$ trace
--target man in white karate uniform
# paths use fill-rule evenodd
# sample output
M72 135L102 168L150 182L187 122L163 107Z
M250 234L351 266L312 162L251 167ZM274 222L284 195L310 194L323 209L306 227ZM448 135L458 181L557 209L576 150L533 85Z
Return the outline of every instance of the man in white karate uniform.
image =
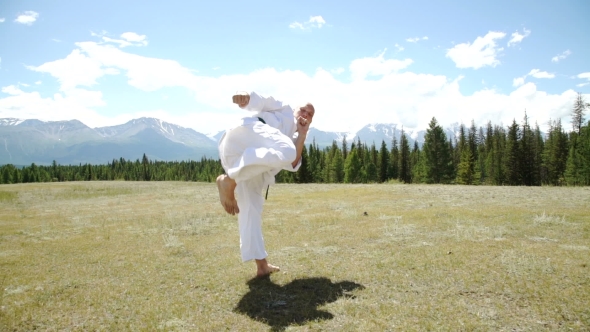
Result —
M232 99L239 107L255 113L253 116L242 118L237 125L227 130L219 142L220 160L226 173L217 178L220 201L226 212L233 215L238 214L242 262L255 260L257 268L257 276L264 276L280 270L277 266L269 264L266 259L267 255L262 234L262 210L264 199L262 192L269 185L274 184L276 174L283 169L294 172L298 170L301 164L301 156L308 130L315 112L313 105L309 103L294 110L289 106L271 97L266 98L253 92L234 95Z

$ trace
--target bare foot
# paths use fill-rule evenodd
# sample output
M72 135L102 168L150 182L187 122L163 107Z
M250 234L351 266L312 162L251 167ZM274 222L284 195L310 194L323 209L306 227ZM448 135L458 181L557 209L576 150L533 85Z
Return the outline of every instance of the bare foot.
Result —
M266 259L262 259L264 260L256 260L257 270L257 277L262 277L272 274L270 273L278 272L280 271L280 267L272 265L268 263L267 263Z
M235 198L234 191L236 187L236 182L228 176L224 174L217 176L216 181L219 193L220 201L226 212L232 215L239 213L239 209Z

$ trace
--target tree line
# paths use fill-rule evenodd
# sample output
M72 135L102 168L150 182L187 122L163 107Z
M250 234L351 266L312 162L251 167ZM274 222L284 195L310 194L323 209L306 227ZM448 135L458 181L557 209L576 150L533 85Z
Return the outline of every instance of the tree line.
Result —
M349 145L345 138L339 143L334 141L330 147L320 148L315 142L304 147L302 163L298 172L280 171L275 178L277 183L382 183L392 181L407 183L530 186L551 185L564 185L585 186L590 185L590 121L584 124L585 109L589 106L579 93L572 111L572 130L567 133L559 119L549 121L548 133L542 134L537 123L533 128L526 114L520 124L514 120L507 128L488 122L485 127L476 127L473 120L470 127L461 124L456 137L447 137L443 129L433 117L426 132L422 148L415 141L412 147L402 127L399 143L395 134L389 149L383 140L378 149L374 142L370 146L358 139ZM0 167L0 184L60 181L124 180L129 181L188 181L213 182L223 169L218 159L203 158L199 161L152 161L144 154L142 160L129 161L122 158L103 165L59 165L54 161L51 166L31 165L20 169L10 164Z

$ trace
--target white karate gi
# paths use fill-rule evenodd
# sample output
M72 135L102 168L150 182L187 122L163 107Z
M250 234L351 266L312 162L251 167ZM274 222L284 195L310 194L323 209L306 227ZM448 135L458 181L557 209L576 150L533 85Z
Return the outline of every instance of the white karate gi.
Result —
M240 237L240 249L243 262L255 259L261 260L267 257L262 232L262 209L264 200L262 192L269 185L274 184L276 174L283 169L294 172L298 170L301 164L301 159L295 168L291 166L296 157L296 149L294 143L294 136L297 129L296 120L291 107L271 97L266 98L252 92L248 104L244 109L257 113L251 117L242 118L237 125L227 130L219 141L219 150L221 163L228 176L236 181L236 198L239 210L238 218ZM261 122L258 117L262 118L266 123Z

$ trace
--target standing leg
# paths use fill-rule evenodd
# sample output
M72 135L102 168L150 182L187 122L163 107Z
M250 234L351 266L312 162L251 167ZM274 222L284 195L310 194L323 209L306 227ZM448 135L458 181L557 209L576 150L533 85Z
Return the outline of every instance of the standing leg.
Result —
M279 268L268 263L266 259L267 254L262 233L262 214L264 199L262 195L262 191L264 184L264 180L263 176L258 176L248 180L239 182L236 187L237 203L239 210L238 218L240 234L240 248L243 261L255 260L257 267L257 276L263 276L280 270Z

